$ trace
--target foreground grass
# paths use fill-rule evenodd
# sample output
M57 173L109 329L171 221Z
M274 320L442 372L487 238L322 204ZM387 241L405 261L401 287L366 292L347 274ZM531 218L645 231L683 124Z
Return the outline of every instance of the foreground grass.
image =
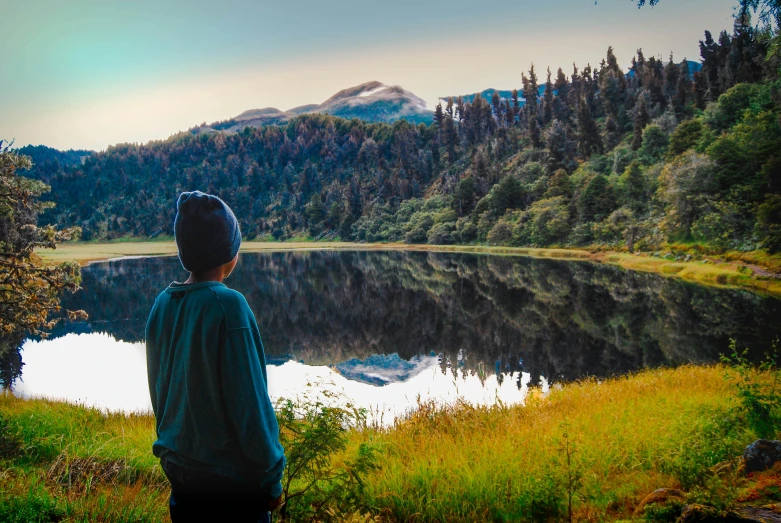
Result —
M682 488L695 500L728 506L757 485L736 483L714 489L710 467L735 457L756 437L742 422L733 388L724 378L725 367L688 367L672 370L645 371L630 377L578 383L531 397L526 406L482 408L459 405L440 410L424 404L390 429L366 429L352 432L353 445L368 441L382 449L381 469L366 478L361 508L387 521L542 521L565 518L567 502L571 495L575 521L610 521L631 518L643 496L660 487ZM154 435L153 417L146 415L118 415L45 400L23 400L5 394L0 400L0 521L158 521L166 517L166 482L150 450ZM773 476L770 500L781 491L781 479Z
M270 252L312 250L386 250L473 253L526 256L550 259L587 261L614 265L629 270L651 272L700 284L719 287L747 289L759 293L781 296L781 255L771 255L759 252L747 253L729 252L718 255L704 255L685 246L695 255L688 260L681 254L674 256L670 254L666 258L647 255L595 250L543 248L542 249L480 246L451 246L396 244L373 244L341 242L243 242L241 252ZM60 245L56 250L44 250L37 253L45 260L53 262L75 261L84 264L95 261L129 257L175 255L177 251L174 241L168 238L151 241L134 241L126 240L103 243L85 242L71 242Z

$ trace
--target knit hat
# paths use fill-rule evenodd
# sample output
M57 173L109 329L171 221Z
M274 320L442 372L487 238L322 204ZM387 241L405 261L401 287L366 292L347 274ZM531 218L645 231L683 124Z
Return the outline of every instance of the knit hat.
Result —
M231 261L237 255L241 242L241 235L238 222L230 207L217 197L197 191L181 193L177 201L177 212L174 225L179 257L184 269L190 272L200 272L214 269Z

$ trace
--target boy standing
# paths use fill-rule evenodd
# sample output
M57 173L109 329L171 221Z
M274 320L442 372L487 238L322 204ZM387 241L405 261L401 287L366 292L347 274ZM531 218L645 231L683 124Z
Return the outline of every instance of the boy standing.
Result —
M221 281L230 275L237 262L241 236L237 220L229 207L217 197L196 191L182 194L178 197L175 233L180 261L191 276L183 283L173 283L158 296L151 310L146 327L146 342L148 379L157 432L153 450L171 484L170 513L173 521L269 521L269 512L279 505L281 497L281 480L285 464L284 452L278 440L279 428L268 393L264 351L256 320L243 295L226 287Z

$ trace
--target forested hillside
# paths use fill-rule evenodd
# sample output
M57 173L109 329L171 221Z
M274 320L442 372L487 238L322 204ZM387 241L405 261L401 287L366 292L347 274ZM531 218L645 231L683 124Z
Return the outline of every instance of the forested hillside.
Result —
M181 134L145 145L119 144L78 164L34 169L31 175L50 183L57 206L42 218L62 226L81 225L84 239L172 234L175 198L180 191L198 189L220 195L235 209L246 238L337 237L347 240L494 244L532 246L597 244L634 249L657 249L669 242L698 242L716 249L781 250L781 89L778 59L767 58L769 31L753 27L748 6L738 11L733 34L706 35L700 44L702 68L698 71L685 60L648 58L638 51L627 74L610 48L600 65L553 72L531 69L521 77L523 88L507 97L451 99L437 108L434 124L375 124L323 115L301 115L284 124L245 129L237 133Z

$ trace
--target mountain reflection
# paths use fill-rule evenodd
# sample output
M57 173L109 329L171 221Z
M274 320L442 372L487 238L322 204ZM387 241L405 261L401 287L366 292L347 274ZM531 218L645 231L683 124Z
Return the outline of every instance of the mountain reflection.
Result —
M294 359L312 365L335 365L344 374L355 373L353 379L378 384L401 379L427 361L454 375L457 369L482 375L528 372L535 379L543 375L554 381L620 374L641 368L717 361L732 338L761 354L780 333L781 301L745 292L707 288L649 274L635 273L597 264L469 254L400 252L310 252L242 254L235 273L226 283L244 294L257 317L270 365ZM61 324L53 334L104 332L127 342L143 341L145 319L156 295L171 282L186 278L177 257L124 260L90 265L83 270L83 291L64 299L66 308L87 310L89 321Z

